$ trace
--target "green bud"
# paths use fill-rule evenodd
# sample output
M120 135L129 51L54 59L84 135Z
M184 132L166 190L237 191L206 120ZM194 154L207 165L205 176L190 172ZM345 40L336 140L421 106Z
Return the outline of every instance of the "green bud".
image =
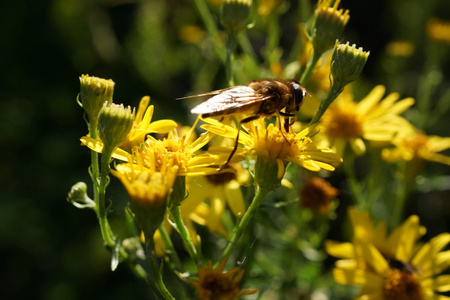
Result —
M251 0L225 0L223 3L221 12L222 22L223 25L228 32L235 33L243 29L247 26L250 13L250 9L252 2Z
M91 208L95 207L95 202L87 196L87 185L83 182L79 182L72 186L72 187L68 195L67 200L68 202L72 203L75 207L80 208Z
M308 32L312 41L314 52L320 55L326 51L333 48L336 39L340 38L350 17L348 10L338 9L337 8L341 0L336 0L333 5L333 0L319 0L312 22L311 26L309 26Z
M283 177L279 175L280 167L277 161L263 156L258 156L255 165L255 182L262 190L269 191L274 191L281 186L281 181Z
M112 103L112 99L114 88L115 83L110 79L108 80L96 77L92 77L88 75L82 75L80 78L80 92L78 98L79 103L83 108L88 116L90 122L95 125L98 119L98 115L103 106L106 101L107 105Z
M127 136L131 129L134 121L135 115L133 108L133 112L130 107L124 108L123 104L119 105L115 104L108 105L104 105L99 114L98 121L98 127L99 135L103 143L105 148L113 149L119 146L126 140Z
M370 52L365 52L361 47L357 49L355 45L350 46L348 42L345 44L340 44L337 40L332 54L331 65L331 72L333 79L333 85L335 85L343 88L344 86L357 79L362 71L367 61Z

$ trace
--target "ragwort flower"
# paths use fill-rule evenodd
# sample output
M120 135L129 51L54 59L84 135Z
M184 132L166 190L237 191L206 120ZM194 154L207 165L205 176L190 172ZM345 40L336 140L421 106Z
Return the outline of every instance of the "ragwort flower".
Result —
M156 230L163 220L166 212L168 198L177 175L178 166L174 166L172 160L167 156L162 163L160 168L156 170L155 165L144 166L142 154L138 152L133 152L133 158L130 158L129 162L117 165L116 169L110 172L121 181L131 198L132 207L135 215L136 222L139 228L144 231L146 236L153 236Z
M349 144L354 152L358 155L365 153L366 147L363 140L378 142L390 142L395 136L399 132L404 129L405 120L398 115L407 109L414 103L414 99L410 98L406 98L398 101L399 97L398 93L393 93L382 99L385 92L385 87L381 86L376 86L366 97L359 102L354 102L351 94L345 92L333 103L329 107L320 120L320 131L326 139L325 146L329 147L342 156L344 152L346 145Z
M113 157L121 160L126 161L133 147L142 144L149 133L167 133L176 128L177 124L173 120L165 119L152 122L152 118L154 110L154 105L149 106L150 97L146 96L141 99L134 121L128 134L125 140L114 153ZM80 139L82 144L89 147L90 149L99 153L102 153L103 149L103 142L99 139L94 139L89 136L84 136Z
M202 203L209 207L209 213L205 219L199 218L198 214L191 215L191 219L195 219L208 226L209 230L218 233L218 229L223 227L220 222L222 216L227 206L231 209L232 213L238 218L242 217L245 211L244 197L240 186L248 183L249 175L248 170L242 168L241 164L233 164L229 166L236 171L197 177L189 178L187 182L188 196L181 204L181 208L182 214L189 213L187 214L195 213ZM208 205L202 201L206 201L210 204Z
M450 241L450 234L446 233L438 235L425 244L417 243L418 239L425 233L425 228L419 224L419 219L416 215L410 217L388 236L385 222L381 222L374 228L370 216L366 213L361 213L352 208L350 212L354 234L353 243L337 243L327 242L326 246L328 253L334 256L345 258L336 262L336 267L333 271L333 277L340 284L362 286L359 295L356 299L391 300L418 300L449 299L438 293L450 291L450 275L438 275L450 266L450 251L442 251Z
M219 167L225 163L227 159L226 154L218 155L203 154L197 155L195 154L210 141L213 136L211 133L207 133L194 140L191 139L193 132L194 125L188 133L180 137L176 130L172 130L167 137L161 140L156 139L152 136L148 135L144 143L141 144L138 151L142 153L143 162L145 167L150 168L160 169L165 156L170 156L175 166L179 166L177 175L182 176L195 176L213 174L218 173ZM85 136L81 138L82 143L97 152L102 152L103 144L99 141ZM130 157L130 153L121 148L117 148L111 157L123 161L128 161Z
M404 127L406 129L401 132L393 139L392 144L396 147L392 148L387 148L383 149L382 156L387 162L393 162L401 160L406 161L410 161L414 160L421 161L432 161L450 165L450 157L439 153L450 148L450 138L446 138L437 136L430 136L417 129L411 124L409 122L405 122Z
M273 124L266 125L264 118L260 118L256 120L242 125L242 129L239 136L239 143L243 144L246 148L238 148L235 155L254 155L268 159L276 162L278 166L277 177L280 178L284 175L285 165L290 162L297 164L311 171L319 171L322 169L334 171L336 166L342 161L340 157L328 149L318 147L311 139L308 135L310 134L310 127L297 134L283 132ZM225 125L214 119L209 118L203 121L210 123L201 127L215 134L233 139L237 136L237 129L231 126ZM230 152L233 147L211 147L209 151L218 152Z
M257 289L240 290L238 286L239 281L242 279L245 271L239 267L234 268L226 272L223 271L227 259L223 259L217 269L213 269L211 261L209 261L207 267L201 266L198 267L198 281L192 282L197 291L198 300L231 300L236 299L242 296L256 293Z

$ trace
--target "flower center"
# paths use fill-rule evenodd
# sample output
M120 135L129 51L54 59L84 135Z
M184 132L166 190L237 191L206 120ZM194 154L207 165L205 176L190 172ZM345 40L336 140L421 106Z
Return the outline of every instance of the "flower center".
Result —
M414 274L403 269L391 268L388 272L386 277L384 281L383 290L384 300L423 300L423 294L420 283L417 278Z
M416 154L420 151L425 151L423 150L427 148L425 146L428 140L428 138L426 135L422 133L418 133L414 138L408 139L405 142L405 146L408 148L412 149Z
M278 158L282 159L289 156L292 151L300 147L296 144L300 141L295 134L290 133L282 132L276 127L272 124L269 124L268 128L259 130L255 136L258 137L255 142L254 148L260 149L268 152L270 158L274 160Z
M223 173L208 175L204 177L212 184L216 186L222 185L238 178L236 172L225 172L227 173ZM229 165L228 167L233 169L236 170L234 167Z
M332 187L328 182L323 179L319 177L314 177L310 180L305 182L300 192L301 196L301 205L306 208L309 208L313 210L318 213L327 213L329 209L330 201L338 195L338 190Z
M146 165L150 165L154 164L156 171L160 170L165 157L169 156L172 161L174 166L178 166L180 171L186 171L190 160L192 156L190 151L189 146L184 143L184 137L177 141L173 139L153 140L150 139L146 141L145 146L145 152L154 153L155 161L145 161ZM147 155L148 157L152 157L152 155Z
M202 286L205 290L209 291L211 296L215 298L213 299L229 299L224 296L230 295L234 295L237 289L236 284L227 277L222 274L212 273L205 277ZM229 298L232 299L234 298Z
M330 137L347 139L357 137L361 137L363 133L362 129L362 125L358 117L350 108L345 111L338 107L330 108L330 113L328 118L328 122L326 122L326 132Z

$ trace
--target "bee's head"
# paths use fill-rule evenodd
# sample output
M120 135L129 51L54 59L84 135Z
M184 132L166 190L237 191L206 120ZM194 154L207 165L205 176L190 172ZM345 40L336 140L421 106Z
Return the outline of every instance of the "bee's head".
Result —
M305 88L299 83L295 81L291 81L290 83L292 95L292 104L291 102L288 108L290 112L295 111L299 111L300 108L304 98L306 96L307 92Z

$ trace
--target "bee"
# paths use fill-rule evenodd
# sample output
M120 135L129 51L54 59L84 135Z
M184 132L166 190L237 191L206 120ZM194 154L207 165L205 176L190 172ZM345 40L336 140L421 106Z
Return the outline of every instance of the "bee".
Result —
M246 86L238 86L182 98L178 99L208 96L212 97L193 108L191 113L200 115L202 118L213 117L221 117L229 115L242 114L250 115L240 121L235 145L225 166L229 163L237 148L240 130L241 125L257 119L262 116L267 117L274 115L278 116L279 125L281 130L281 117L285 117L283 125L285 132L289 132L289 128L295 121L290 122L290 118L296 116L292 113L300 110L303 100L307 93L306 89L299 83L293 80L288 81L276 79L259 79L251 82Z
M394 259L388 259L388 258L386 259L390 267L396 269L406 272L410 274L414 274L417 273L417 269L412 265L407 262L402 261Z

